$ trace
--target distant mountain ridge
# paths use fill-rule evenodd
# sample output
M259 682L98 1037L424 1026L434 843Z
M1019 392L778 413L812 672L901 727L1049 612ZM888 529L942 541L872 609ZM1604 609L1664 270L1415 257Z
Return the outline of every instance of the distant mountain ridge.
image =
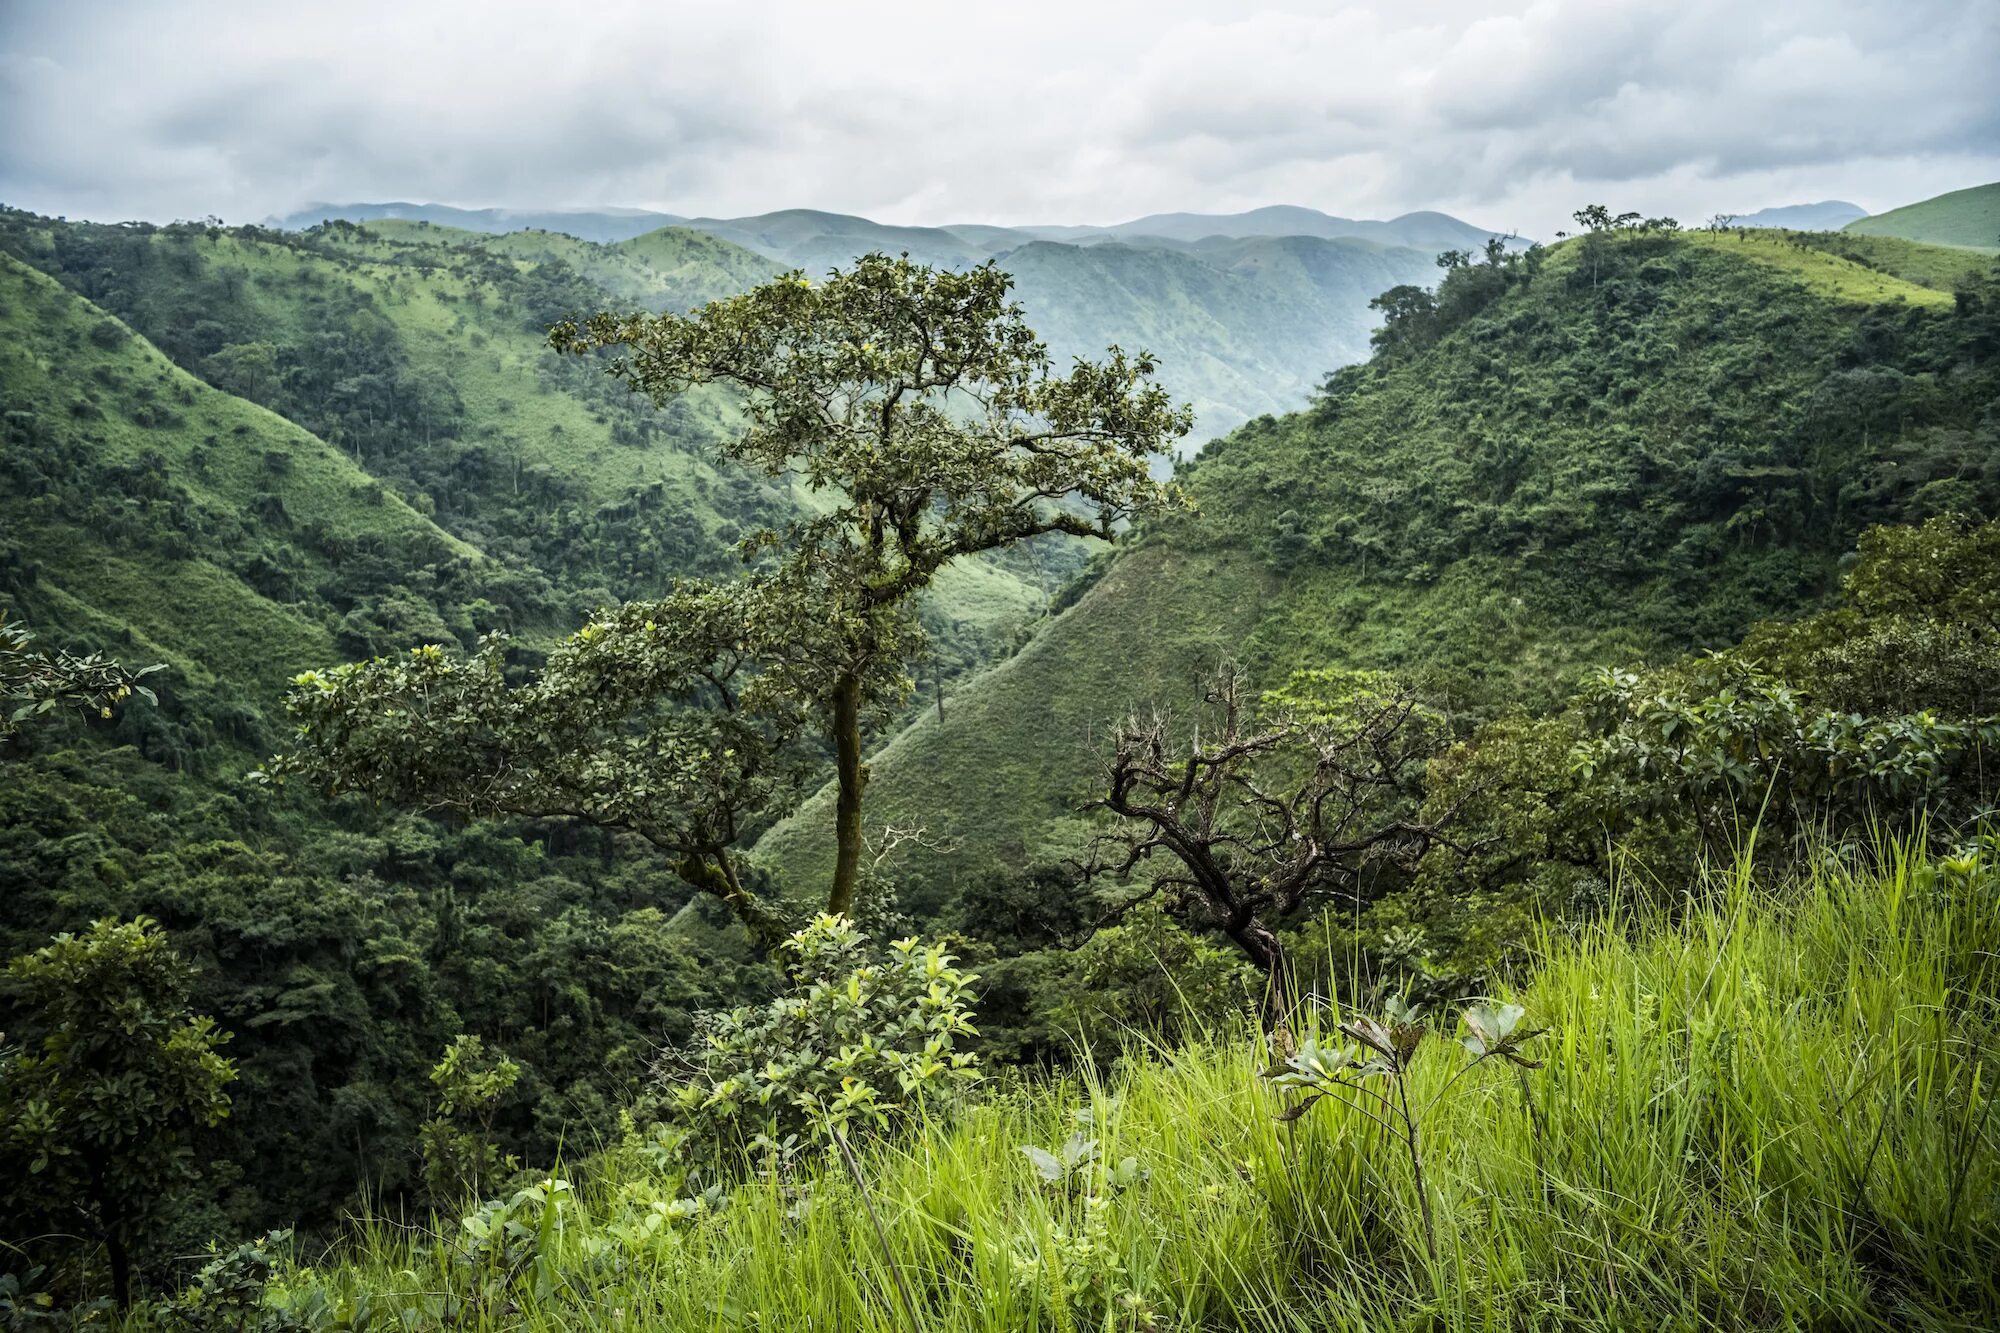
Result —
M554 231L597 243L614 243L686 221L676 215L637 209L612 208L595 211L571 210L518 210L503 208L464 209L446 205L400 202L332 204L316 203L286 215L267 219L267 225L289 230L302 230L333 220L361 223L392 220L425 222L491 234L528 230Z
M1376 317L1368 301L1391 286L1430 283L1437 275L1433 251L1384 246L1370 241L1296 236L1211 237L1198 243L1125 241L1112 236L1084 245L1007 234L1013 246L993 256L1016 278L1015 294L1057 360L1100 354L1111 343L1157 354L1164 383L1195 406L1198 424L1190 446L1266 413L1297 408L1328 370L1366 357ZM971 240L941 228L886 228L840 215L797 210L703 230L690 223L603 245L544 230L490 234L421 220L389 219L363 224L367 234L394 242L467 247L529 263L561 261L623 302L674 310L742 290L789 266L821 271L874 248L906 251L920 261L956 268L988 258Z
M1111 238L1137 242L1154 239L1195 243L1217 237L1232 239L1293 236L1366 240L1389 246L1437 250L1478 248L1490 237L1512 235L1497 229L1481 227L1435 211L1411 212L1386 221L1350 219L1295 205L1273 205L1233 214L1173 213L1154 214L1111 226L1030 226L1015 229L1047 239L1084 243Z
M1732 216L1730 225L1755 228L1779 228L1804 231L1839 230L1869 215L1865 209L1846 201L1830 200L1819 202L1764 208L1752 213Z
M1293 237L1365 241L1386 247L1430 251L1479 249L1492 236L1518 237L1437 212L1420 210L1387 220L1350 219L1299 206L1275 205L1232 214L1161 213L1111 225L1038 225L1013 227L974 223L930 227L887 224L863 217L810 209L789 209L736 218L692 217L634 209L568 210L463 209L445 205L392 202L314 205L271 221L271 225L297 230L335 219L361 223L389 220L424 221L492 235L536 228L601 243L617 243L669 225L697 230L798 267L815 270L850 261L855 255L877 249L948 267L967 267L1041 240L1087 245L1115 241L1147 248L1182 249L1221 240Z

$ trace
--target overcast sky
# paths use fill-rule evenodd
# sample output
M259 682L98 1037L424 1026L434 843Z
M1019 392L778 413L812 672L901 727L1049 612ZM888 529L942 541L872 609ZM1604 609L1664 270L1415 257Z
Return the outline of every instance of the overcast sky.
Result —
M1284 201L1360 218L1439 208L1485 226L1547 237L1583 201L1700 219L1714 212L1841 197L1874 211L2000 176L2000 0L1710 0L1275 4L1100 0L892 3L431 0L227 3L0 0L0 203L75 217L256 221L313 201L425 200L468 206L635 206L722 217L803 205L900 222L1115 222L1155 210L1230 211Z

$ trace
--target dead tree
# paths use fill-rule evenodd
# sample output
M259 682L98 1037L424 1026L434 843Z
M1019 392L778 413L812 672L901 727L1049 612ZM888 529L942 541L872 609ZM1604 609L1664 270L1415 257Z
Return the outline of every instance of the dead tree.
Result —
M1282 1027L1294 996L1284 946L1273 925L1314 904L1334 900L1360 905L1375 895L1371 870L1411 865L1433 845L1446 842L1442 821L1416 822L1424 765L1445 737L1442 720L1405 687L1351 673L1309 673L1306 693L1280 691L1257 717L1240 671L1225 666L1204 691L1200 706L1185 723L1163 709L1134 715L1112 730L1103 751L1105 794L1083 808L1111 813L1118 822L1095 841L1084 874L1128 880L1143 868L1152 872L1144 890L1119 902L1115 915L1156 897L1182 926L1226 935L1268 980L1264 1019L1268 1031ZM1338 697L1314 696L1311 687L1330 683Z

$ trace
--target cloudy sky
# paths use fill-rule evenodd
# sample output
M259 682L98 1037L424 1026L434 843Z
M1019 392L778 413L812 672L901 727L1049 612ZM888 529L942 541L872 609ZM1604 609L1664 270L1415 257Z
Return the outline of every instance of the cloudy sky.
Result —
M1700 219L1713 212L1839 197L1873 210L2000 177L2000 0L1705 0L1278 4L1011 0L1006 4L552 0L348 0L327 4L72 0L0 0L0 202L70 217L258 220L313 201L425 200L468 206L636 206L721 217L804 205L901 222L1112 222L1159 210L1226 211L1287 201L1359 218L1438 208L1487 226L1548 236L1581 201Z

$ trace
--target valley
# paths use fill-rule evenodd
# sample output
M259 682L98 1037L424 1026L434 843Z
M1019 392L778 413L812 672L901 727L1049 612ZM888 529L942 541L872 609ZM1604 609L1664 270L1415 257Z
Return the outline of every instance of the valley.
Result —
M596 1325L772 1327L824 1305L851 1326L1054 1327L1303 1327L1365 1318L1437 1272L1436 1327L1494 1300L1496 1326L1710 1325L1666 1289L1556 1296L1504 1276L1575 1285L1583 1212L1742 1305L1735 1323L1839 1321L1881 1299L1923 1327L1966 1327L2000 1305L1974 1254L1997 1233L1983 1056L1945 1056L1909 1006L1949 1015L1969 1053L1992 1029L1993 746L2000 745L2000 185L1865 216L1841 203L1775 208L1707 228L1582 208L1578 234L1538 244L1428 211L1368 222L1287 206L1086 226L895 226L809 209L724 219L663 213L319 204L260 226L105 224L0 210L0 619L10 729L0 733L0 934L23 996L63 971L172 954L185 1042L228 1064L229 1111L188 1132L126 1257L30 1241L65 1299L134 1262L160 1303L234 1300L182 1260L223 1238L291 1227L329 1257L313 1267L249 1245L254 1309L313 1328ZM1899 1189L1866 1258L1825 1160ZM1407 1079L1439 1108L1429 1185L1411 1112L1345 1098ZM1856 1166L1836 1091L1902 1135L1896 1161ZM145 676L65 694L46 683L92 652ZM1827 1284L1790 1295L1738 1264L1743 1245ZM1757 1155L1769 1182L1703 1176L1706 1153ZM1836 1052L1867 1048L1901 1073L1840 1081ZM0 1152L45 1151L26 1111ZM1640 1166L1673 1197L1640 1219ZM1407 1167L1360 1115L1407 1133ZM34 1033L54 1002L4 1001Z

